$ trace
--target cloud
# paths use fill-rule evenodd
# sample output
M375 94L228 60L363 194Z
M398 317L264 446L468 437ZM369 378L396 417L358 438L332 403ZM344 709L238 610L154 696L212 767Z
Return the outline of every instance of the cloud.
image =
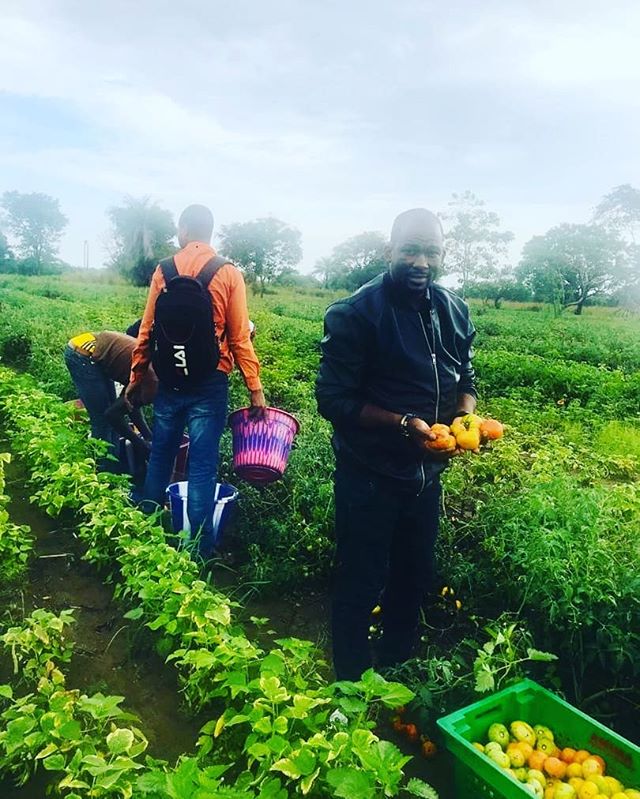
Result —
M615 3L604 16L597 0L528 3L490 0L480 5L460 1L441 8L419 0L301 3L290 0L238 0L232 5L187 0L166 9L151 0L80 3L70 0L6 0L0 12L0 102L12 108L11 125L0 129L0 168L9 189L46 190L59 197L72 220L64 251L79 253L78 242L88 236L97 242L105 224L104 209L127 193L156 197L175 213L194 197L212 204L221 223L272 213L303 229L306 268L341 239L365 229L387 229L398 210L416 204L444 208L451 193L470 188L502 212L507 226L528 236L530 218L551 225L586 204L593 205L613 184L640 180L637 151L640 62L635 55L640 9L629 1ZM40 129L25 106L47 100L57 130Z

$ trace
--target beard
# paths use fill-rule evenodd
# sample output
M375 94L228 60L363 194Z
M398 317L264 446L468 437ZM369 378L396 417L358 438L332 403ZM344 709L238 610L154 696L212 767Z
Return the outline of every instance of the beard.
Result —
M391 274L392 278L397 285L406 291L413 293L422 293L428 290L435 278L434 270L432 268L414 267L403 264L394 264L391 268Z

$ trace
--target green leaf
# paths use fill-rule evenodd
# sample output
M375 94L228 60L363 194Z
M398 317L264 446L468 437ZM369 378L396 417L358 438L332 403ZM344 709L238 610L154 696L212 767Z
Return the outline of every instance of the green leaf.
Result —
M421 797L421 799L439 799L438 793L428 784L416 778L411 778L408 782L404 789L405 792L410 794L413 796Z
M494 677L492 672L486 669L482 669L477 672L476 676L475 691L480 692L486 692L494 689L495 685Z
M127 619L136 620L141 618L144 614L144 610L142 607L138 607L132 609L125 613L123 617Z
M288 729L288 719L283 716L278 716L273 722L273 729L276 733L284 735Z
M352 715L356 715L364 712L367 708L367 703L360 699L353 697L344 697L339 700L340 708L346 713Z
M134 742L134 734L130 729L118 728L107 736L106 741L109 751L113 754L120 754L128 751Z
M41 759L47 757L53 753L57 751L58 747L56 744L50 743L46 747L36 754L35 758L36 760Z
M57 731L60 737L69 740L78 740L82 738L82 729L80 723L74 720L70 720L63 724Z
M335 796L344 799L374 799L375 795L375 785L373 776L357 769L348 767L341 767L327 771L327 781L334 789Z
M61 771L65 769L66 759L64 755L60 753L56 754L53 754L43 760L43 766L45 770L52 771Z
M267 735L271 733L271 722L268 716L264 716L257 721L253 725L254 730L262 734Z
M314 772L307 776L301 779L300 784L302 794L304 795L308 794L316 779L320 773L321 769L317 768Z
M0 687L0 697L11 699L13 698L13 690L11 686L7 684L2 684Z
M260 670L261 674L270 673L274 675L279 675L285 672L285 664L282 656L272 652L263 659L260 666Z
M554 661L558 659L556 655L554 654L532 648L528 648L527 651L528 658L533 661L537 661L548 662Z
M291 779L299 779L302 775L300 768L289 758L282 758L273 764L270 769L272 771L279 771Z

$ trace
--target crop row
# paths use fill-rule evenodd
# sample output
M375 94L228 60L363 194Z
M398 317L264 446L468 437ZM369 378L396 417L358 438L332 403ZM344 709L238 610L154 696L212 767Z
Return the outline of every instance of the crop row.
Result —
M371 797L400 795L405 758L394 745L377 737L372 730L377 707L404 704L412 695L408 690L369 671L359 683L328 683L324 666L313 644L293 638L278 639L268 651L253 643L232 616L232 602L198 577L197 568L186 554L166 545L161 527L128 504L124 487L116 478L96 474L91 447L60 400L35 388L31 380L2 369L0 373L0 404L8 424L14 448L31 469L35 501L53 515L65 509L78 513L78 535L86 543L86 559L110 571L117 584L115 593L130 605L129 618L138 619L157 633L159 646L176 666L185 697L194 710L205 707L215 715L203 729L199 744L200 763L207 765L211 754L233 765L226 777L244 797L285 797L290 795ZM427 796L424 784L409 780L403 790Z

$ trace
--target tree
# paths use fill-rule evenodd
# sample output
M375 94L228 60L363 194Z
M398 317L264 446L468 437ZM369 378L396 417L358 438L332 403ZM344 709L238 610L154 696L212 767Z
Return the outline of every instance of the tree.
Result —
M629 237L632 243L637 243L640 226L640 190L636 189L629 184L624 184L613 188L609 194L605 195L596 208L593 217L593 223L598 224L621 237Z
M3 194L1 205L6 213L6 225L17 241L18 254L29 264L29 271L41 273L44 265L55 260L58 249L59 240L68 221L60 209L58 200L48 195L39 193L24 194L16 191L8 191Z
M619 305L637 309L640 299L640 191L629 184L624 184L614 188L603 198L595 209L593 220L621 239L625 246L625 264L622 269L623 277L618 298Z
M0 230L0 272L12 272L15 268L15 261L7 240L3 233Z
M625 263L624 248L619 238L599 225L565 224L550 229L544 236L535 236L525 245L518 271L519 278L531 288L536 298L553 303L559 310L575 306L575 313L580 314L586 301L615 289L621 281Z
M467 296L481 298L485 303L493 302L495 309L500 308L503 300L509 300L519 302L525 302L531 299L531 290L517 280L511 268L506 267L497 272L496 276L491 280L471 281L467 286Z
M453 222L445 238L446 257L445 266L448 272L460 275L462 297L466 295L467 287L472 280L493 279L506 255L508 245L514 237L512 232L499 230L501 222L498 215L485 209L485 203L470 191L466 191L461 195L453 193L449 206L452 210L442 215L442 219Z
M344 288L350 290L355 290L385 270L388 265L388 242L382 233L367 231L350 238L335 247L330 255L318 260L313 271L320 276L326 288Z
M148 197L137 198L126 196L122 206L110 208L107 213L112 225L112 239L110 267L116 270L136 286L148 285L159 260L174 253L176 249L172 242L176 231L171 213L158 205Z
M296 266L302 258L301 233L296 229L275 218L267 217L241 223L233 223L222 227L220 232L221 252L239 266L245 273L249 281L260 288L261 295L264 295L266 284L273 281L280 275Z

